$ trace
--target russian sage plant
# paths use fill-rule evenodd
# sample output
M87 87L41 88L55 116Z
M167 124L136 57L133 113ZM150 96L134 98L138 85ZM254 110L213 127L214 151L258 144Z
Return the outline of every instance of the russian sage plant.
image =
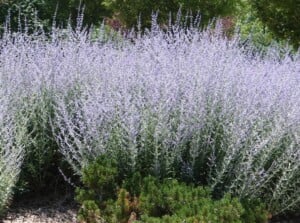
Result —
M1 94L0 99L0 216L4 214L4 210L6 209L9 202L12 197L14 187L18 179L21 168L23 162L23 158L24 154L22 142L25 136L25 132L22 126L25 120L26 119L20 120L19 124L15 124L15 119L13 109L10 109L9 101L7 100L7 96L3 95L4 92L0 90Z
M0 55L1 64L0 71L2 76L10 80L10 91L23 97L33 97L46 89L52 95L54 114L49 118L54 136L60 151L73 168L76 174L80 175L83 168L100 155L105 154L118 160L119 175L124 178L138 171L142 176L153 175L159 178L174 177L186 181L209 186L216 197L221 197L228 192L241 198L262 198L269 206L269 210L274 214L300 209L300 151L299 147L300 125L300 60L299 53L282 55L281 51L272 47L264 55L240 48L238 37L226 39L218 29L210 28L201 32L195 27L183 28L171 25L166 32L154 25L152 29L129 40L125 38L117 42L91 39L83 32L69 33L63 37L53 34L51 40L40 37L27 37L19 34L14 37L5 37L2 41L3 48Z

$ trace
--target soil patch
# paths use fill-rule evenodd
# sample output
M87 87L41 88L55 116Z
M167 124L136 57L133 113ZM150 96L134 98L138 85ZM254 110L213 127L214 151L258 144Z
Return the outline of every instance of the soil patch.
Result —
M79 207L73 199L74 194L70 194L62 196L52 195L32 198L30 199L24 199L13 204L13 205L9 210L6 217L1 220L0 218L0 223L76 223L76 214L79 208ZM275 217L269 221L272 223L300 223L300 214L295 214L297 215L286 217L288 216Z
M78 209L78 205L74 201L72 198L73 195L66 195L62 197L52 196L47 196L38 198L34 198L20 201L14 204L9 210L6 216L2 221L0 218L0 222L5 223L71 223L76 222L76 213Z

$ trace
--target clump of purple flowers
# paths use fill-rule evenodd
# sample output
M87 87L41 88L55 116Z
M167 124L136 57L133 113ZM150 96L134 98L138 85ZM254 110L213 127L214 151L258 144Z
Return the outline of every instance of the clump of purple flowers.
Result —
M18 34L14 37L7 36L1 40L0 67L1 88L5 89L14 100L15 106L23 109L32 98L47 92L53 103L54 117L48 117L61 152L77 174L81 175L81 169L100 154L106 154L119 160L119 168L124 176L137 171L145 175L151 174L160 177L174 177L191 182L209 185L214 193L219 195L229 192L241 198L263 198L272 212L276 214L298 208L300 203L300 60L299 53L289 56L272 47L265 55L255 54L239 46L238 36L227 40L218 29L210 29L201 32L192 27L185 29L175 25L165 32L154 25L152 30L130 40L106 41L91 39L84 33L69 33L64 39L54 34L51 40L40 37L33 37ZM1 98L7 94L2 91Z

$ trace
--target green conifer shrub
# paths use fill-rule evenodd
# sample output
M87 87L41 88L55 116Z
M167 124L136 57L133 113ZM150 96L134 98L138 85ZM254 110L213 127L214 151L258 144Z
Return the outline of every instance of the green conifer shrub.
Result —
M268 218L268 213L265 206L259 201L252 202L251 200L242 202L228 194L217 200L213 200L210 188L181 183L174 179L167 179L161 180L152 176L148 176L141 180L140 174L135 174L124 181L123 185L117 185L117 172L116 163L106 156L101 156L89 164L83 171L82 179L84 188L82 189L78 188L76 199L81 205L78 215L78 219L82 222L91 223L105 222L110 223L127 223L129 220L133 222L191 222L234 223L266 223ZM134 181L136 181L137 187L134 186Z

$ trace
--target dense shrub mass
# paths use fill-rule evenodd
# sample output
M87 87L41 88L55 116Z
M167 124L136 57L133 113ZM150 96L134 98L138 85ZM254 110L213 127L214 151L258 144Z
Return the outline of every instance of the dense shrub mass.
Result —
M117 179L121 181L138 173L144 178L151 175L159 179L172 178L188 183L207 186L211 191L214 198L222 198L226 192L239 199L262 199L267 205L267 209L273 214L299 210L300 198L300 152L299 148L300 122L300 54L288 55L275 48L271 48L263 55L239 47L238 37L226 40L220 28L199 32L197 28L183 28L171 26L164 32L153 23L152 30L144 34L136 33L130 39L126 38L110 41L106 35L104 39L93 39L81 31L63 33L59 31L54 31L49 39L40 34L28 36L20 33L6 33L0 41L0 98L6 101L9 109L1 109L1 161L1 165L9 160L11 164L2 166L12 174L14 180L4 180L11 188L20 170L22 153L33 154L33 163L28 157L24 167L28 172L45 178L45 170L57 149L78 176L82 176L82 170L99 155L106 155L116 161ZM5 178L6 172L1 170L1 181ZM33 164L33 171L26 164ZM7 196L7 189L0 192Z
M257 15L261 20L267 26L271 29L276 36L282 39L286 39L290 41L295 47L295 48L299 48L300 44L300 34L299 27L297 23L300 19L298 11L300 10L300 6L299 1L295 0L290 0L283 2L278 1L274 0L270 1L260 0L255 0L250 2Z
M14 102L10 96L9 91L6 91L5 87L1 81L0 98L0 217L3 215L9 201L10 201L14 185L17 181L21 168L24 156L23 150L24 146L23 142L26 137L26 132L23 127L26 123L26 118L18 119L18 123L16 123L17 116L17 112L15 108L13 108Z
M117 191L117 170L111 159L104 156L100 156L83 170L83 178L84 189L77 189L77 194L76 199L81 205L77 220L81 222L93 223L98 222L122 223L133 222L167 222L193 222L238 223L266 223L268 219L268 214L263 204L258 199L250 203L247 201L240 202L237 198L233 198L227 193L222 199L216 200L211 199L211 192L208 188L180 183L174 179L170 179L158 180L157 178L149 176L142 179L138 173L124 180L123 185L119 185L119 189Z

